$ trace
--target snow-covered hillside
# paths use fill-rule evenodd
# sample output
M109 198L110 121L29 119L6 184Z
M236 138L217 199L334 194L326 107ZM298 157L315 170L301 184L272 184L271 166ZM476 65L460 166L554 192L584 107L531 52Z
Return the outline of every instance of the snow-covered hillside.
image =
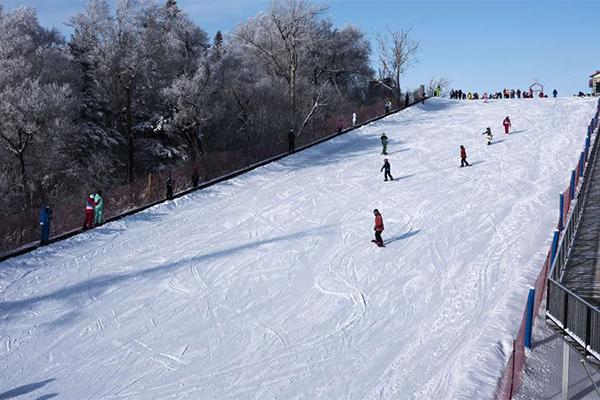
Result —
M506 361L505 351L520 322L527 289L541 268L557 216L558 192L564 188L584 142L586 128L595 106L595 99L561 99L503 100L489 102L432 100L232 180L0 264L0 393L22 393L24 399L53 395L66 399L481 399L490 398ZM380 133L387 132L394 182L383 182ZM374 207L384 215L386 249L372 244ZM465 144L472 167L458 169L460 144ZM514 134L501 134L504 116L511 116ZM486 147L483 132L488 125L495 134L494 144Z

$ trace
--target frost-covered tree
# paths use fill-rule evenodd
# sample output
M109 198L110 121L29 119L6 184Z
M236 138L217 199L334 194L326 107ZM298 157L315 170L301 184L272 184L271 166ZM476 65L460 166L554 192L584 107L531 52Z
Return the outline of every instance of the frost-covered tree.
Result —
M28 157L35 152L35 147L44 148L48 152L48 144L55 141L49 134L56 127L69 118L71 92L67 84L62 81L64 77L60 68L66 64L61 48L64 42L56 30L46 30L39 25L35 11L29 8L19 8L11 12L4 12L0 9L0 94L0 143L14 158L18 166L21 191L24 195L26 205L31 206L31 183L34 171L38 174L49 173L38 157Z
M285 2L279 1L273 1L269 11L261 14L238 27L235 35L247 46L249 51L265 63L270 73L286 81L292 123L295 123L297 116L297 95L298 71L306 56L305 51L312 42L318 40L318 20L324 9L304 0L290 0Z
M80 67L83 76L81 89L84 94L85 115L109 135L118 134L117 141L125 141L127 149L126 163L128 180L132 181L134 174L134 156L136 152L150 151L152 146L140 149L136 146L136 138L146 132L157 132L161 130L147 129L161 120L165 104L161 96L162 90L181 76L192 75L197 67L197 61L208 47L206 34L178 9L174 1L163 6L155 2L142 2L135 0L119 0L113 16L106 0L89 0L85 11L70 19L75 32L69 44L74 59Z
M211 96L214 89L213 78L211 75L211 69L203 59L200 66L192 76L184 75L174 81L168 88L164 89L163 93L173 112L169 123L172 124L184 141L192 161L196 161L199 152L202 154L206 151L206 147L202 139L202 129L211 116Z

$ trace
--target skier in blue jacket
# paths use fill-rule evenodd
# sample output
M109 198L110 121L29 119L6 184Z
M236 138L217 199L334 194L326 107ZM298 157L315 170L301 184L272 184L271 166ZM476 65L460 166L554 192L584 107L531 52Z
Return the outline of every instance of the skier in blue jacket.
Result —
M41 236L40 245L44 245L48 244L49 240L50 232L50 222L52 218L52 211L49 205L45 204L40 210L39 217L41 229Z

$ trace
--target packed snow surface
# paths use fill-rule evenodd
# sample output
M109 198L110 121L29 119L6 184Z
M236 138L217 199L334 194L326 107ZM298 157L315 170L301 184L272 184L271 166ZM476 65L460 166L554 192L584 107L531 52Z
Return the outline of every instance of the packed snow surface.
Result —
M558 192L564 189L584 143L586 128L596 103L592 98L479 101L432 100L231 180L0 264L0 397L86 399L482 399L490 398L509 354L510 343L520 321L527 290L543 264L558 213ZM389 135L389 157L395 182L383 182L380 133ZM372 244L374 208L383 213L385 249ZM472 167L460 168L459 147L465 144ZM505 137L501 124L507 114L513 122L513 133ZM493 144L487 147L483 133L488 125L495 135Z

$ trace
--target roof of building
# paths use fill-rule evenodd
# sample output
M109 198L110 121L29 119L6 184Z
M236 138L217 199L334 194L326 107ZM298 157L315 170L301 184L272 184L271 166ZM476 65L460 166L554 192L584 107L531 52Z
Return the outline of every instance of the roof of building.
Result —
M594 77L600 74L600 70L597 70L596 72L591 75L590 76L590 77Z
M542 89L543 91L543 85L536 81L537 82L534 82L531 86L530 84L529 88L532 89L537 86L538 87Z

